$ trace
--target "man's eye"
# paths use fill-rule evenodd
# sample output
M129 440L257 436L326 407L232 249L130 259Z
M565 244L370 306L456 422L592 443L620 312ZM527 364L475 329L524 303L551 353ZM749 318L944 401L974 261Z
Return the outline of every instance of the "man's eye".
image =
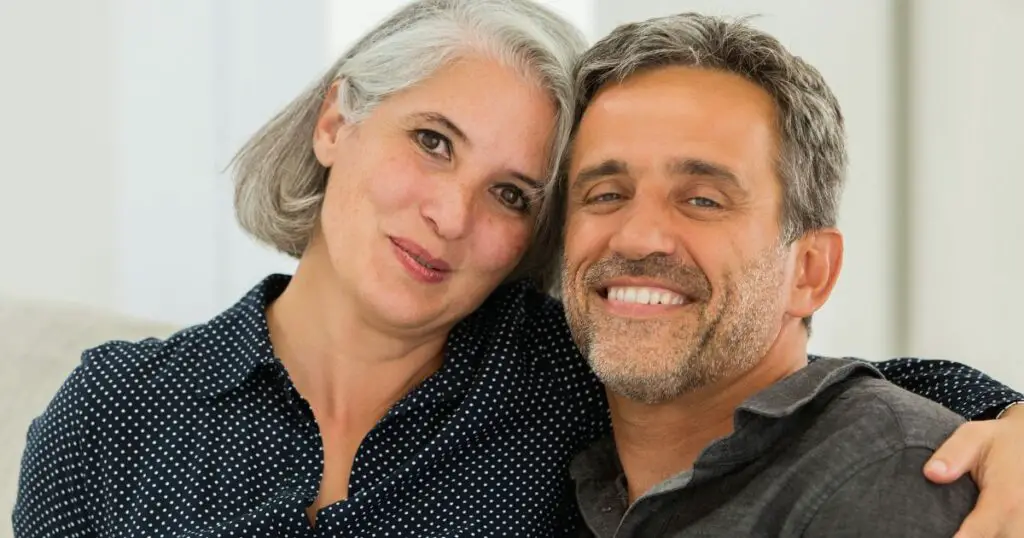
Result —
M415 139L419 146L427 152L450 161L451 155L451 143L448 138L438 132L426 129L415 130Z
M704 208L711 208L713 209L721 207L721 205L713 200L705 197L693 197L686 201L693 206Z

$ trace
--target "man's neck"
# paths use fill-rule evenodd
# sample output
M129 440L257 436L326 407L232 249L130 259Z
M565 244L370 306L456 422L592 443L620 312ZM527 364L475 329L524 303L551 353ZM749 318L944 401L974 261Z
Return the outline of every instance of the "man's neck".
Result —
M714 441L733 433L733 413L742 402L807 365L806 345L807 339L801 328L786 328L783 332L791 331L795 334L781 334L767 354L752 368L737 375L683 394L668 402L649 405L608 392L615 444L627 481L630 504L659 483L693 467L701 452Z

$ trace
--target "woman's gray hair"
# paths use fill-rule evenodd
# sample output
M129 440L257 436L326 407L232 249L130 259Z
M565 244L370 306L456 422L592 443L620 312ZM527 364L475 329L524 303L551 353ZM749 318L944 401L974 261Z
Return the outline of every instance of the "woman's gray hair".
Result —
M835 226L847 162L843 117L837 100L818 71L800 58L793 55L775 38L749 25L746 19L731 20L694 13L685 13L619 26L581 57L574 72L577 100L574 128L598 91L607 84L622 81L635 73L660 67L687 66L718 70L738 75L758 85L772 97L776 107L779 150L776 160L776 169L783 191L780 226L782 244L788 244L809 232ZM554 192L553 215L564 214L567 178L562 175ZM804 322L809 329L811 323L808 317Z
M427 79L439 69L468 54L479 53L493 57L543 85L556 105L557 117L548 167L552 179L563 155L572 126L574 99L571 71L579 55L587 46L582 34L566 20L531 0L416 0L393 14L357 42L315 83L266 124L243 146L233 160L236 216L242 228L256 238L293 257L299 257L306 248L319 217L328 173L313 154L313 134L327 91L337 81L339 109L348 122L357 123L367 117L384 100ZM532 277L545 287L557 261L555 254L561 231L550 227L543 216L551 213L542 207L531 246L510 278Z
M640 71L667 66L688 66L719 70L736 74L758 85L772 97L776 107L779 148L776 167L784 192L781 212L783 241L787 244L809 232L835 225L845 176L847 157L843 118L838 101L816 69L791 53L775 38L751 26L744 18L732 20L692 13L684 13L620 26L582 56L575 71L575 83L578 101L575 116L577 122L597 92L608 83L619 82Z

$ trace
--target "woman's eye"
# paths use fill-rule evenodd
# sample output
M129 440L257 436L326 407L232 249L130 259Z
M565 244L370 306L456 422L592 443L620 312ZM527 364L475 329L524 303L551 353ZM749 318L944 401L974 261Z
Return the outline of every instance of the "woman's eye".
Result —
M451 160L451 142L443 135L435 131L424 129L415 131L415 137L418 144L427 152L445 159Z
M523 191L519 187L512 185L501 185L494 188L494 193L502 204L516 211L524 213L528 212L530 208L530 201Z
M716 209L721 207L721 205L713 200L705 197L693 197L686 201L691 205L702 208L707 208Z

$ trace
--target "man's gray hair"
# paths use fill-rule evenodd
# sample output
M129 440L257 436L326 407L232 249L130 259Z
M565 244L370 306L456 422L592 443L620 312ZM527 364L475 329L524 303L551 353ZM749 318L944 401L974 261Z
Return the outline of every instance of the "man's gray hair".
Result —
M684 13L620 26L581 57L574 75L578 100L575 117L578 122L588 104L605 84L622 81L634 73L659 67L686 66L719 70L736 74L756 84L770 94L776 106L779 147L776 169L783 188L781 215L782 240L787 244L808 232L836 225L847 160L843 117L837 100L818 71L800 58L789 53L777 39L749 25L746 19L731 20L693 13Z
M295 258L301 256L311 237L321 208L328 172L314 157L312 142L315 126L326 95L332 84L338 82L338 107L347 121L357 123L367 117L382 101L425 80L441 68L466 55L477 53L493 57L543 85L556 105L557 117L549 168L552 178L562 157L572 127L574 99L571 71L586 43L579 31L563 18L531 0L419 0L400 9L355 43L322 77L259 130L240 150L234 160L236 220L252 236ZM534 276L545 286L557 258L554 254L561 231L548 226L543 216L551 213L542 206L534 240L512 277Z

